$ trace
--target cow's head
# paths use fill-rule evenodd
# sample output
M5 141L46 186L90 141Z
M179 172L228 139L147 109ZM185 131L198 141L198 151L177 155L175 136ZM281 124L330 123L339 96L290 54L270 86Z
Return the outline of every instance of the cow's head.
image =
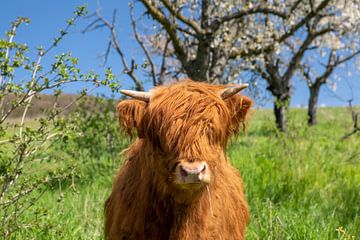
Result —
M151 92L138 92L126 90L120 91L124 94L132 97L132 99L119 102L118 107L120 125L127 133L132 134L136 130L139 138L151 147L157 156L150 165L158 172L165 183L179 189L200 189L213 181L218 168L227 161L225 154L226 143L231 136L238 133L240 128L244 128L247 114L253 102L249 98L236 94L248 85L232 86L217 86L191 81L182 81L173 84L154 88Z

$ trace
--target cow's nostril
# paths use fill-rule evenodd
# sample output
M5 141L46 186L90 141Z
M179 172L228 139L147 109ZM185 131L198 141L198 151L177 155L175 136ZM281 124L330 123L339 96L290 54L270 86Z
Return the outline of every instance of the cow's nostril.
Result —
M184 167L180 166L180 173L183 177L187 177L188 175L187 171L182 168Z
M203 169L199 172L202 174L204 174L206 170L206 165L204 163Z

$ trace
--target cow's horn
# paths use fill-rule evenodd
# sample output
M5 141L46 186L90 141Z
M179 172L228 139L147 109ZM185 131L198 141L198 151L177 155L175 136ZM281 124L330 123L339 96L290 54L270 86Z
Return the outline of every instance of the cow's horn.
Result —
M120 94L121 93L130 97L147 102L151 99L150 98L153 94L149 92L138 91L128 90L120 90Z
M220 94L221 98L224 100L234 95L244 89L248 87L248 84L240 84L242 85L232 86L234 87L229 87L221 91Z

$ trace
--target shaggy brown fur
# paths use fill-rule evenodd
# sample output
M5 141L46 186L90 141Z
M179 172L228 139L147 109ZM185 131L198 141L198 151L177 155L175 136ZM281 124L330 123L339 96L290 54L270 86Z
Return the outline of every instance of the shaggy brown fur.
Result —
M153 89L154 95L148 103L137 100L124 100L118 104L119 119L121 127L130 134L136 129L139 137L126 151L127 160L121 168L115 180L112 192L105 205L105 235L108 240L121 239L142 240L200 240L221 239L226 240L233 239L240 240L245 239L245 232L249 219L249 211L243 192L243 185L238 171L230 165L225 153L226 143L232 135L238 133L240 126L244 127L247 114L252 104L251 99L239 95L235 95L225 101L220 98L218 93L225 86L216 86L187 80ZM182 186L174 183L174 170L178 163L185 160L190 162L197 161L205 161L211 170L211 182L200 187Z

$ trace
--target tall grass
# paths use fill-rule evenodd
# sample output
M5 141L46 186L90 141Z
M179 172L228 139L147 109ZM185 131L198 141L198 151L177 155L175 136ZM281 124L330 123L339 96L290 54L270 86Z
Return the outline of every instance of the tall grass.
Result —
M273 126L272 112L265 110L260 110L254 113L247 133L233 140L229 145L228 154L234 166L240 170L245 184L245 189L251 212L251 220L247 233L247 239L348 239L352 236L360 237L360 135L355 135L345 141L340 140L341 136L350 130L351 123L345 108L335 108L331 109L319 109L319 125L310 128L305 125L305 110L293 110L290 115L289 134L279 133ZM102 168L93 173L85 167L80 169L82 177L69 182L55 182L38 203L39 209L47 208L46 212L37 212L36 207L24 217L38 222L38 228L22 229L13 239L103 239L103 204L111 189L112 181L116 168ZM108 162L110 158L101 156L88 161ZM120 166L120 156L115 163ZM87 159L82 159L80 163L85 164Z
M278 132L272 126L272 114L266 111L258 112L247 135L240 138L231 145L229 154L233 163L241 172L246 185L246 192L251 209L251 222L248 232L248 239L330 239L345 238L344 234L340 234L335 230L342 226L351 234L355 236L360 236L360 136L354 136L346 141L339 140L350 124L347 118L346 109L320 109L320 122L318 126L309 128L304 123L305 111L291 111L290 133L285 135Z

